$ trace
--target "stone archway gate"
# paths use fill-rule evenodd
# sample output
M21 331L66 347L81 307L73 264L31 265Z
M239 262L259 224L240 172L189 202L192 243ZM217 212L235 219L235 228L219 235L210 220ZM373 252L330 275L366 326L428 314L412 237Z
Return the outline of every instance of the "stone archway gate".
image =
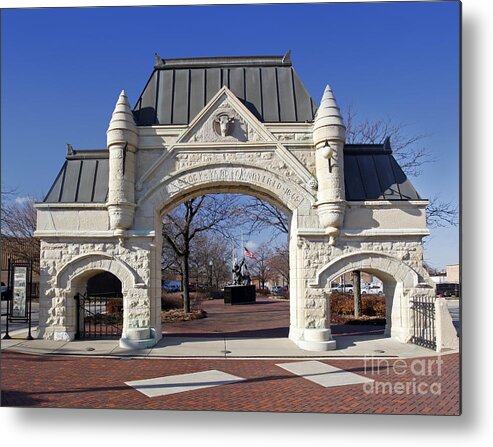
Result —
M108 270L121 280L124 299L124 328L120 342L123 347L150 347L161 338L160 297L161 217L185 199L207 193L246 193L269 201L290 215L290 339L304 349L323 350L336 348L330 332L330 279L343 269L370 269L386 277L392 294L390 334L403 342L409 341L412 333L409 299L416 294L435 294L423 264L422 237L428 234L425 221L426 200L421 199L393 157L389 141L376 145L346 145L343 120L331 89L326 88L318 111L292 66L289 57L271 57L158 60L149 80L133 111L124 92L120 94L107 131L107 149L93 151L68 149L65 163L44 202L38 204L38 226L36 234L41 240L41 292L39 337L58 340L72 340L75 333L74 295L83 290L88 275Z

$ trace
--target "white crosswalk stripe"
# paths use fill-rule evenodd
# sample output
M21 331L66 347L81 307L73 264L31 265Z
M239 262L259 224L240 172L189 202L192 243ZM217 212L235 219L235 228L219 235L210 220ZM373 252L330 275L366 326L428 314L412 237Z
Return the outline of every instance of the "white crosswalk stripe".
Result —
M188 391L230 384L245 380L246 379L217 370L210 370L200 372L185 374L161 377L150 379L126 382L127 385L132 387L149 397L153 397L169 395Z
M279 364L276 365L296 375L325 387L335 387L345 385L360 384L374 381L373 379L357 374L335 367L319 361L303 361L299 362L294 362Z

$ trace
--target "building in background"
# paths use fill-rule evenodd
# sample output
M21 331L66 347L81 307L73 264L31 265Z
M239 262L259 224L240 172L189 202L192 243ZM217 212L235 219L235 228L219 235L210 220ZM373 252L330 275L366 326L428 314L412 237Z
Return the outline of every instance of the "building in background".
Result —
M460 283L460 264L452 264L446 266L446 281L452 283Z

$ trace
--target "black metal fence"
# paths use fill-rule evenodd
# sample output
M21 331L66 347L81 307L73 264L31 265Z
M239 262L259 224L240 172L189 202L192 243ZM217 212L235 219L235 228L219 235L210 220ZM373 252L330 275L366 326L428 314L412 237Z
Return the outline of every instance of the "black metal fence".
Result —
M415 296L411 301L411 309L413 310L414 328L412 339L412 343L427 348L435 350L436 346L435 317L435 298L432 296Z
M77 303L77 322L76 339L101 338L118 338L121 336L123 327L123 298L120 296L87 296L83 294L78 294L74 297Z

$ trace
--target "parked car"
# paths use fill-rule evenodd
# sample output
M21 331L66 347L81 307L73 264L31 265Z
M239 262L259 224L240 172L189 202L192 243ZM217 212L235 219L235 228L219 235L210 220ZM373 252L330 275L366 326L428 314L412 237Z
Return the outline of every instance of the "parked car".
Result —
M336 292L343 293L352 293L353 291L353 284L347 283L343 284L333 284L331 290Z
M1 300L7 300L9 299L11 295L9 290L7 286L2 282L1 289Z
M460 285L457 283L438 283L436 286L436 294L445 297L460 297Z
M168 293L180 292L181 288L179 284L180 283L173 282L169 281L171 282L167 282L162 285L162 290Z
M375 284L368 284L370 285L363 286L361 290L361 294L370 294L383 295L383 288L381 285Z
M278 286L274 286L272 289L272 294L275 295L286 295L287 293L287 289L286 287Z

